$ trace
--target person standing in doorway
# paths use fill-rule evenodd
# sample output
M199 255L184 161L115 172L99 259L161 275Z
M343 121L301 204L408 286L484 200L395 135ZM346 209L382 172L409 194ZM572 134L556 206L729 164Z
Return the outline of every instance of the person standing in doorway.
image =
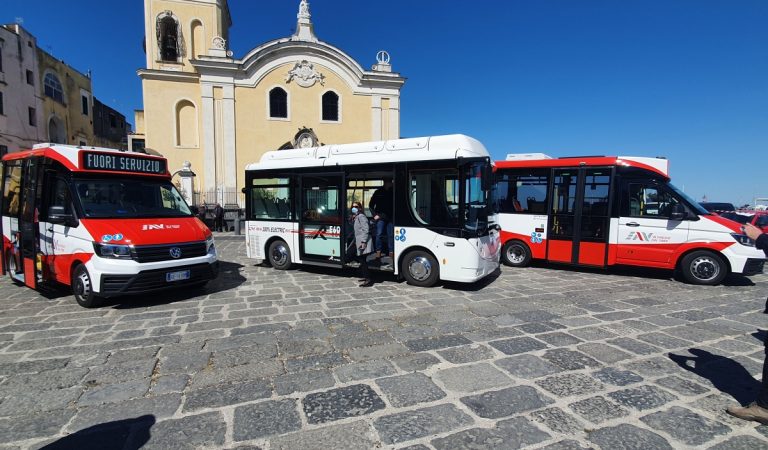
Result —
M735 406L728 407L726 411L731 415L741 419L759 422L763 424L768 424L768 334L764 339L765 350L766 356L764 360L761 387L757 397L754 402L745 407ZM746 235L751 239L755 241L756 248L763 250L768 257L768 234L762 232L761 229L751 224L746 224L743 228ZM765 313L768 313L768 301L766 301L766 308Z
M360 287L371 287L373 283L367 263L367 258L373 251L371 240L370 226L368 217L364 214L362 206L359 202L353 202L351 210L353 218L353 227L357 259L360 265L359 268L362 278Z
M214 210L214 229L219 232L224 231L224 211L220 203L216 203Z
M379 259L384 251L386 239L386 250L390 257L394 257L394 237L393 210L393 184L391 179L385 178L383 181L383 186L376 190L371 198L369 207L376 223L375 244L376 258Z

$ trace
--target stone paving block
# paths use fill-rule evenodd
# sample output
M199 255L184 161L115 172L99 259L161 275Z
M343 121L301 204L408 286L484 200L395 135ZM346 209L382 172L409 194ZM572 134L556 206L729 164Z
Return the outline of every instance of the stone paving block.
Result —
M234 411L233 430L233 441L240 441L252 440L274 435L284 434L299 430L301 426L301 420L295 400L288 399L273 401L268 401L236 407Z
M377 418L373 423L383 443L391 445L440 433L444 433L454 429L472 424L473 419L449 403L437 406L402 412Z
M313 430L303 431L275 437L270 440L270 450L292 450L296 449L307 450L353 450L370 449L376 447L376 440L371 428L364 420L347 424L333 425Z
M327 340L313 339L307 340L289 340L285 341L279 340L278 343L279 351L281 355L287 358L294 357L301 357L311 355L316 355L325 354L334 350L331 344Z
M607 367L593 373L592 375L599 380L606 383L618 386L625 386L631 384L640 382L644 380L642 377L630 371L621 370L611 367Z
M170 393L181 392L185 389L188 384L191 377L185 374L177 374L171 375L161 376L155 379L151 388L151 393L154 395L158 395Z
M20 416L8 419L0 419L0 436L3 442L10 442L36 438L40 438L58 434L63 427L69 422L74 414L74 411L68 410L60 410L31 415Z
M579 442L571 440L564 440L542 447L542 450L584 450L585 448Z
M654 429L663 431L667 433L677 440L687 445L694 446L700 446L718 437L727 434L732 429L721 423L708 419L685 408L674 406L666 410L640 417L643 422Z
M459 335L444 335L442 336L430 337L412 340L405 342L405 344L412 352L419 352L471 344L469 340L463 336Z
M186 393L182 411L187 412L205 408L215 408L239 403L243 403L266 398L269 398L272 394L271 384L265 380L256 380L243 383L237 383L214 385L192 391Z
M456 347L444 350L439 350L437 353L447 361L456 364L461 364L480 361L493 358L495 352L483 345L471 345L467 346Z
M341 366L350 362L339 352L332 352L320 355L312 355L301 358L291 358L285 360L285 367L287 372L292 373L307 370L328 369Z
M374 345L391 344L395 343L394 338L386 331L369 332L358 334L346 334L337 335L331 338L331 343L335 349L342 350L362 347L366 347Z
M546 344L533 338L527 337L522 337L518 338L514 338L503 340L490 342L490 345L507 355L514 355L543 349L548 347Z
M130 361L112 364L108 361L106 364L92 368L84 378L85 382L91 384L106 384L143 379L151 376L157 363L157 359L150 359Z
M619 418L629 415L629 411L607 400L601 396L597 396L569 404L569 407L582 417L596 424L600 424L608 420Z
M358 363L353 363L333 369L335 374L342 383L346 382L367 379L371 379L394 375L397 371L393 365L389 361L375 360Z
M666 439L659 435L650 431L628 424L622 424L617 426L598 429L589 433L588 439L603 449L620 450L646 450L650 449L659 450L674 449Z
M213 353L213 362L216 367L232 367L240 365L264 361L278 357L278 351L277 346L273 343L268 344L256 345L247 346L219 351Z
M664 333L657 332L655 333L649 333L638 335L639 340L667 349L671 349L695 345L693 342L686 340L673 337Z
M648 355L662 352L662 350L656 347L634 339L625 337L619 337L621 338L612 339L607 341L608 343L619 347L630 352L640 355Z
M115 403L120 402L134 398L142 397L149 389L151 379L147 378L145 379L98 386L90 388L84 392L77 402L79 406L87 406L98 405L104 403Z
M80 409L72 421L67 426L67 431L71 433L99 424L135 418L149 414L153 415L157 420L172 416L178 409L181 403L181 394L169 394L137 399Z
M437 450L465 450L510 448L520 448L538 443L549 439L550 435L542 431L523 418L516 418L508 420L499 421L494 428L475 428L430 441Z
M528 323L517 326L515 328L525 333L530 334L536 334L545 333L565 328L563 325L558 324L554 322L531 322L533 323Z
M690 380L687 380L674 375L655 380L655 383L663 387L682 395L695 396L703 394L709 391L709 389L701 385Z
M720 314L717 313L699 310L688 310L679 312L668 314L669 317L677 318L683 320L693 322L703 321L720 317Z
M593 326L582 328L569 330L569 333L585 341L597 341L606 339L615 338L617 334L603 327L599 326Z
M150 449L189 448L187 449L208 448L224 445L226 425L219 411L204 414L184 417L179 419L171 419L159 422L152 426L149 432L150 437L144 448Z
M0 391L7 392L39 390L53 390L69 388L79 384L89 371L87 368L65 369L48 371L32 374L23 374L6 378L0 386Z
M393 407L402 407L411 406L416 404L435 401L443 398L447 395L432 382L430 378L423 374L417 373L413 373L399 376L377 379L376 383L380 388Z
M359 384L317 393L308 394L302 401L303 409L309 423L316 424L369 414L385 408L385 404L377 394L367 385Z
M497 391L491 391L481 394L473 396L462 397L461 402L471 409L474 413L481 417L495 419L506 417L519 413L543 407L554 402L553 400L541 394L534 388L527 386L517 386Z
M625 406L631 407L638 410L645 410L659 407L678 398L672 394L651 385L647 385L634 388L626 389L609 393L608 396L617 402Z
M709 450L768 450L768 440L763 440L750 436L742 435L733 437L732 437L720 443L709 448Z
M395 358L392 360L402 371L410 372L426 370L433 365L440 363L439 359L433 355L428 353L417 353L415 354Z
M15 392L4 399L0 403L0 417L11 416L24 416L32 413L62 409L66 408L70 403L74 403L80 396L84 389L80 386L66 389L46 391L21 391Z
M354 361L365 361L375 359L386 359L398 356L409 354L411 350L399 343L392 343L388 344L383 344L366 347L354 348L348 350L349 357Z
M578 345L577 349L587 355L605 364L612 364L624 360L632 358L632 355L609 345L601 343L585 343L587 344Z
M497 369L488 363L478 363L478 364L462 366L439 370L435 374L435 378L441 382L448 390L459 392L471 392L514 384L513 380Z
M533 420L544 425L555 433L571 435L583 431L584 427L580 421L570 414L557 407L553 407L533 412L529 415Z
M548 350L543 354L543 358L556 365L566 370L577 370L589 367L591 368L600 367L601 364L594 359L580 352L564 349L551 349L553 350Z
M543 310L532 310L528 311L524 311L510 314L514 317L524 322L541 322L550 321L559 318L559 316Z
M582 342L582 340L563 332L555 332L553 333L541 334L536 337L545 342L551 346L556 347L563 347L573 345Z
M557 375L536 381L536 384L559 397L582 395L595 392L604 388L603 384L591 377L583 374L572 374L567 374Z
M561 372L563 369L550 363L542 358L533 355L525 354L495 360L494 363L514 376L525 379L532 379Z
M211 352L197 351L199 352L188 352L171 355L161 358L159 364L159 372L163 374L176 373L192 373L200 371L208 366L210 362Z
M267 361L267 362L244 365L229 368L217 369L209 369L198 372L193 375L190 385L190 389L198 389L209 386L228 383L236 383L262 379L276 376L284 373L284 369L280 363L276 361Z
M274 378L273 382L277 395L287 395L296 392L306 392L333 387L336 381L328 369L321 370L310 370L282 375Z
M8 376L22 374L32 374L50 370L55 370L63 368L70 360L70 358L56 358L54 359L49 359L26 361L11 363L4 363L0 364L0 376Z
M657 357L629 362L624 364L624 367L645 376L661 376L667 374L679 374L683 370L676 364L667 357L662 357Z

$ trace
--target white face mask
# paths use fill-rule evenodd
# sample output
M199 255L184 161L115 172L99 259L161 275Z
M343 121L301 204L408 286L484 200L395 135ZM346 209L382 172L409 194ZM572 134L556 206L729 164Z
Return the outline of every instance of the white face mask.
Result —
M356 207L352 207L351 210L353 214L357 214L359 211L360 210Z

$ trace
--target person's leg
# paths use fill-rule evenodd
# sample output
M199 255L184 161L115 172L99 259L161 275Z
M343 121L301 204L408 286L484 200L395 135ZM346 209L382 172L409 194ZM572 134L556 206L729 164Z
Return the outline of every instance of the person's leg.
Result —
M382 219L376 220L376 230L375 243L376 258L380 257L383 250L383 244L386 237L386 222Z
M765 339L764 337L765 355L764 362L763 366L761 387L760 391L756 400L756 404L761 407L768 410L768 335L767 333Z
M361 285L361 287L368 287L373 285L373 284L367 262L367 255L359 255L358 259L360 263L360 272L362 277L364 281Z
M728 407L726 411L731 415L744 420L756 421L764 424L768 424L768 335L765 336L764 343L766 356L763 367L763 377L760 390L756 399L753 403L744 407L736 406Z

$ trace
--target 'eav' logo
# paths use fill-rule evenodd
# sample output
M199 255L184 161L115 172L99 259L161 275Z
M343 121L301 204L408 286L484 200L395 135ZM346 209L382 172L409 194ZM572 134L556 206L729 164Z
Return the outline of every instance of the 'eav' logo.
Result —
M630 232L626 239L627 240L629 240L650 241L654 234L655 233L643 232L638 232L640 231L634 232Z
M142 225L142 230L146 231L147 230L161 230L165 228L163 224L146 224Z

